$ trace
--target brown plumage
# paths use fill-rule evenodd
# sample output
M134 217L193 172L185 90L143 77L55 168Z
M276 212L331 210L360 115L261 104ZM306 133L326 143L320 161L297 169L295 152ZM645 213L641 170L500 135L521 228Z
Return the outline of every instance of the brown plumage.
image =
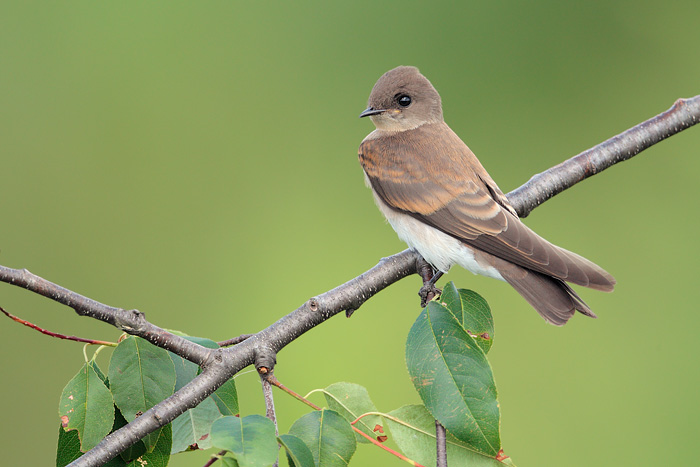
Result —
M596 316L566 282L605 291L612 291L615 280L611 275L595 264L576 254L551 244L523 224L503 193L468 147L444 122L439 94L425 77L412 67L400 67L388 72L379 79L369 98L369 108L360 116L370 116L377 128L362 143L359 150L359 158L378 205L401 238L414 248L436 268L445 272L454 264L459 264L473 272L504 280L510 284L549 322L562 326L577 310L588 316Z

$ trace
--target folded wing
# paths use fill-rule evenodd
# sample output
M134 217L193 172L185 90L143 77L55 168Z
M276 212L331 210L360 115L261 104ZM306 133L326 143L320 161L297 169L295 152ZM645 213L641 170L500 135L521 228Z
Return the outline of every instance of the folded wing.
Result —
M390 207L407 214L472 246L518 266L568 282L604 291L612 291L615 279L599 266L576 254L552 244L538 235L522 223L504 195L471 151L447 125L443 123L424 125L414 130L402 132L376 139L366 139L360 147L360 161L375 192ZM402 156L416 153L424 156L408 158Z

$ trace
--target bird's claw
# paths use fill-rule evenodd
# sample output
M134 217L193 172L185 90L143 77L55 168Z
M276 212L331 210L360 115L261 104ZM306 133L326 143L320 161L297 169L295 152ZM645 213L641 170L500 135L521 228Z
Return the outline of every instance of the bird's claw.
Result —
M426 282L420 289L418 293L421 299L421 308L426 307L428 302L429 302L436 298L439 298L442 292L442 290L436 287L434 283L430 282Z

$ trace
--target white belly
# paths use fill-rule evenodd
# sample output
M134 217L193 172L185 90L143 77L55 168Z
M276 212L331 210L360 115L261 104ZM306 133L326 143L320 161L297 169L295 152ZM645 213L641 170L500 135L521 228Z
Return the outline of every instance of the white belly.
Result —
M375 195L375 200L379 208L398 235L400 239L420 253L427 262L440 271L447 272L452 265L456 264L473 273L497 279L504 280L501 274L494 267L476 261L473 249L467 246L458 240L408 215L393 210Z

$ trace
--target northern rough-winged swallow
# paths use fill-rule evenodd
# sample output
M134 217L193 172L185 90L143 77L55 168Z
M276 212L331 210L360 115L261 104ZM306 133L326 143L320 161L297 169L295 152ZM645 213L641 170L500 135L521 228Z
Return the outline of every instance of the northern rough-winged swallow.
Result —
M359 117L369 116L377 128L362 141L359 150L359 159L378 206L400 238L419 253L439 272L447 272L453 264L457 264L474 273L506 281L532 305L548 323L564 325L577 310L588 317L596 316L567 282L608 292L613 290L615 279L603 269L583 257L549 243L522 223L508 200L472 152L444 121L440 96L430 82L414 67L402 66L389 71L379 78L371 92L367 108Z

